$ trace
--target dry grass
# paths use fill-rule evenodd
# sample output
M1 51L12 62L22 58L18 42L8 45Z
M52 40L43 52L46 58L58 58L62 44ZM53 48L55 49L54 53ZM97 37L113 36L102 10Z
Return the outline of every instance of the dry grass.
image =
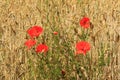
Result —
M4 0L0 2L0 57L0 80L119 80L120 78L120 41L120 0ZM75 29L79 30L77 34L81 34L81 29L79 26L79 20L84 16L88 16L93 24L93 29L89 29L90 35L88 40L92 46L91 50L88 54L88 60L82 56L78 56L75 60L77 60L80 65L79 71L76 67L75 69L76 65L70 62L69 53L74 55L74 46L76 41L80 40L76 34L74 30ZM47 57L42 60L36 59L39 57L31 53L35 51L27 51L23 44L28 37L25 30L34 25L39 25L44 28L44 32L40 38L38 39L40 43L43 42L50 46L48 54L51 54ZM59 73L61 69L66 69L66 75L62 78ZM54 37L52 33L54 31L58 31L61 35L58 37ZM39 58L43 58L41 55ZM81 59L85 61L81 61Z

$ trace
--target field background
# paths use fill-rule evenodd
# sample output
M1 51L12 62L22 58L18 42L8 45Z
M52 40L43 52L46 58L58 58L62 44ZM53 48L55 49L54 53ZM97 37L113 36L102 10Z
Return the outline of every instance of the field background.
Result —
M0 80L120 80L120 0L0 0ZM48 55L45 57L41 53L38 57L34 50L34 48L28 51L24 45L24 43L29 37L26 32L26 30L35 25L41 25L44 29L44 33L36 40L40 41L37 43L46 43L49 47ZM79 24L79 20L85 16L89 17L92 24L92 27L88 30L90 34L87 40L91 45L91 49L86 56L80 55L76 57L74 56L75 48L76 41L80 41L79 35L81 35L81 28ZM54 30L59 33L57 36L53 35ZM65 75L61 73L61 69L65 71Z

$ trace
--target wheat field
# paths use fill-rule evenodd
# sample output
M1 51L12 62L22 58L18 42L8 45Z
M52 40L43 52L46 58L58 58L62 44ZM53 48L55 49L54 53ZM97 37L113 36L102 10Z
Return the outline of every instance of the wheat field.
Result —
M120 24L120 0L0 0L0 80L120 80ZM41 54L37 55L34 50L35 49L27 50L24 43L29 37L26 31L31 27L35 25L43 26L44 31L42 35L37 39L39 43L45 43L49 46L49 50L46 57ZM79 20L85 16L89 17L92 27L88 30L90 34L87 40L91 45L91 49L86 56L80 55L74 57L75 47L75 43L80 40L79 35L81 35L81 28L79 24ZM58 32L59 36L54 36L53 34L54 30ZM64 69L64 74L60 72Z

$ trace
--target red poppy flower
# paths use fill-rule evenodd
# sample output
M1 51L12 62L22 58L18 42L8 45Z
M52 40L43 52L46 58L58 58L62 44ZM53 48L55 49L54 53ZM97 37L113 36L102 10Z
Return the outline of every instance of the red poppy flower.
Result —
M90 44L88 42L82 41L80 43L79 41L76 45L76 54L82 54L86 55L86 54L90 49Z
M61 70L62 75L65 76L66 73L65 70Z
M29 49L36 44L36 41L34 40L28 39L30 40L28 40L23 44L29 48L27 49Z
M42 52L46 53L48 50L48 46L44 44L39 44L36 48L36 52L39 53L39 52L42 53Z
M39 26L34 26L30 28L27 30L27 32L30 36L32 38L37 37L43 32L43 28Z
M84 28L89 28L90 26L90 19L86 17L82 18L80 21L80 25Z
M57 35L59 33L57 32L53 32L54 35Z

